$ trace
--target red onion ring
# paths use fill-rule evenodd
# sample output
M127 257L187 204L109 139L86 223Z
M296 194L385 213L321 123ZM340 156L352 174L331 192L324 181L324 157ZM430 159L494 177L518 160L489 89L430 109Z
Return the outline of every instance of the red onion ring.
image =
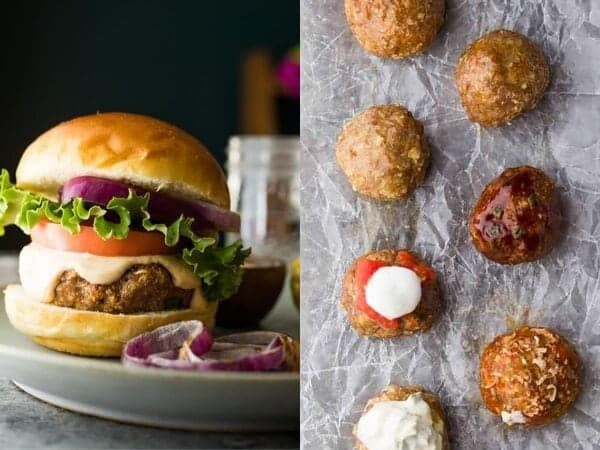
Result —
M289 371L299 371L299 364L300 354L299 343L288 335L281 333L269 331L252 331L227 335L216 339L211 351L219 350L224 351L227 346L240 345L256 346L261 345L278 345L282 347L284 351L284 360L281 369Z
M240 225L240 217L236 213L216 206L210 203L198 200L193 201L174 197L158 192L152 192L137 186L113 180L90 176L80 176L70 180L61 188L61 202L66 203L75 198L81 198L89 202L105 206L113 197L127 197L129 189L133 189L138 195L143 195L147 192L150 192L150 197L148 209L153 220L165 223L170 223L177 219L181 214L195 219L194 228L205 230L209 228L222 231L239 231Z
M297 359L297 354L290 358L287 354L291 348L288 340L294 342L290 337L279 333L263 331L236 334L218 338L213 341L202 323L198 321L188 321L167 325L134 338L125 345L122 355L122 362L129 366L156 367L179 370L202 371L268 371L297 370L296 365L288 363Z
M208 330L201 321L183 321L164 326L137 336L127 342L123 349L122 356L122 361L125 365L142 366L153 366L152 358L156 358L176 361L178 355L176 350L187 344L191 351L197 354L203 354L207 352L212 348L213 340Z

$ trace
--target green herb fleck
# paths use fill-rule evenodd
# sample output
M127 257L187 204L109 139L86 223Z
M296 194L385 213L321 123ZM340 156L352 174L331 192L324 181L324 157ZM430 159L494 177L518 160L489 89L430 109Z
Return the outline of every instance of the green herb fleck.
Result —
M538 200L537 195L534 193L533 193L529 195L528 200L530 207L533 208L536 206L537 206Z
M492 211L493 215L496 219L501 219L503 215L504 210L501 207L495 206Z
M521 227L517 227L517 228L513 230L513 238L518 239L524 236L524 231Z
M501 233L501 229L499 224L495 224L488 228L489 235L494 238L495 238L499 237Z

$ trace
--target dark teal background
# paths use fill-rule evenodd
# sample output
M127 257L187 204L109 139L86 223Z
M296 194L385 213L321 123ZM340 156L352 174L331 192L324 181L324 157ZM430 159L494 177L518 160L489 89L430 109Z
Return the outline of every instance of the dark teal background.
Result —
M0 9L0 104L1 165L13 173L21 153L29 143L45 130L67 118L99 111L126 111L152 115L177 125L201 139L222 163L227 136L238 132L238 90L241 57L250 49L258 47L269 48L277 58L299 42L299 2L294 0L174 1L64 1L45 1L2 2ZM17 248L22 239L13 231L0 240L0 248Z

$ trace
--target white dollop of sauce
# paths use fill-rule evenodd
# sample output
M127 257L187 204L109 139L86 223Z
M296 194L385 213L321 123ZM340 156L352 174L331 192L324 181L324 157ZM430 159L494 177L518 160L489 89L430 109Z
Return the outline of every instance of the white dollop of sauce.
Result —
M372 309L387 319L392 320L410 313L415 310L421 298L421 280L415 272L407 268L396 266L385 266L376 270L367 283L365 290L366 302Z
M509 425L519 424L523 424L527 422L527 418L523 414L521 411L511 411L513 412L501 411L501 417L503 422Z
M131 266L139 264L160 264L170 273L175 286L184 289L194 289L192 304L193 308L199 306L200 302L205 303L199 288L200 284L199 280L180 259L172 255L159 255L112 257L100 256L87 253L62 251L48 248L34 242L22 248L19 258L19 273L23 289L32 300L47 303L53 299L55 289L61 275L64 271L73 270L81 277L92 284L109 284L118 280Z
M376 403L359 420L356 430L356 436L365 447L370 450L441 450L443 446L442 430L437 430L434 425L430 408L420 394L412 394L405 401L385 401Z

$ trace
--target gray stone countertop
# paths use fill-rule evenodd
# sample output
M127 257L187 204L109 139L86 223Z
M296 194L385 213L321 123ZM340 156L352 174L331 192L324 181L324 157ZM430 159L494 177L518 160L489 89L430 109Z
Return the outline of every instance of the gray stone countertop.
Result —
M175 448L190 449L290 449L298 447L298 433L291 433L245 434L189 432L152 428L122 424L66 411L40 401L23 392L8 380L0 378L0 448L7 449L159 449Z

